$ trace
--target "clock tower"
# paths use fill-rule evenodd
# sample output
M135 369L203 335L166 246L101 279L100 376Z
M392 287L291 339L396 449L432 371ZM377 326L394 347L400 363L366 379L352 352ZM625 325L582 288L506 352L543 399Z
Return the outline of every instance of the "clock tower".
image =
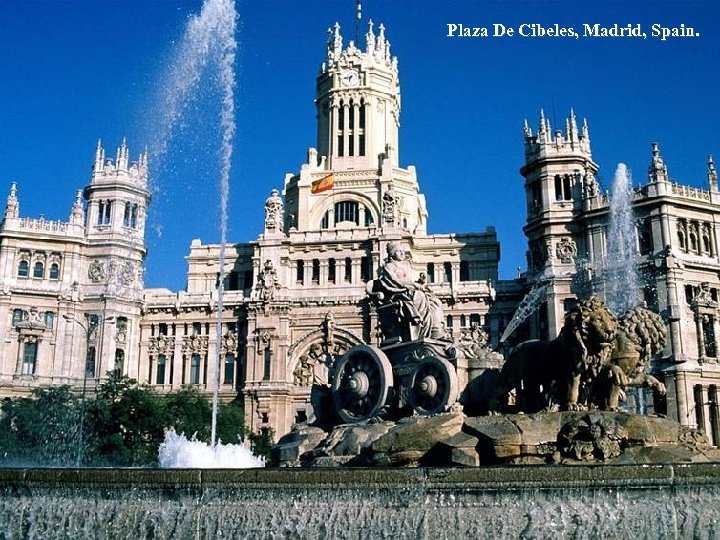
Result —
M318 153L326 157L332 169L365 169L377 167L383 158L389 158L394 166L398 166L398 137L400 98L397 58L390 55L390 45L385 36L384 26L379 24L377 36L370 20L364 52L352 40L344 49L339 24L328 30L327 55L317 80Z

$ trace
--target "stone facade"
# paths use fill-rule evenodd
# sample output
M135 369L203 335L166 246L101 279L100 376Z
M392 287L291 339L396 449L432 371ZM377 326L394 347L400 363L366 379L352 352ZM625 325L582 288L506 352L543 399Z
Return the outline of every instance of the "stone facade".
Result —
M261 232L256 240L227 246L225 267L220 269L220 246L191 241L186 291L143 288L144 219L148 201L146 156L131 164L124 141L113 162L98 144L91 182L75 200L68 223L20 217L17 187L12 184L0 232L0 334L5 342L0 352L0 396L21 395L38 386L70 384L79 389L96 384L109 370L118 370L163 392L194 384L210 393L218 379L222 400L243 399L247 424L254 432L272 428L277 438L295 423L314 416L311 385L328 380L328 364L359 343L379 344L377 315L367 299L366 286L384 260L388 243L402 244L416 273L443 303L446 327L457 337L476 324L487 331L491 347L531 337L551 338L558 334L565 311L576 299L602 291L609 197L597 184L587 122L579 124L571 111L563 131L554 131L542 114L537 132L525 125L525 179L527 206L528 269L519 279L498 281L499 246L494 228L467 234L427 234L428 213L415 168L400 166L398 130L401 104L398 67L381 24L376 31L371 22L363 49L351 42L345 47L338 25L329 31L326 54L317 79L317 141L297 173L287 175L282 186L269 190ZM717 234L720 200L714 163L709 158L707 190L679 185L669 177L658 147L653 147L647 183L635 189L639 267L644 281L645 301L667 320L670 338L662 362L653 367L669 387L666 402L656 399L653 407L689 426L699 425L718 443L717 387L720 381L716 338L720 281ZM512 333L508 327L518 306L529 295L539 298L539 308ZM219 278L224 275L221 313L218 320Z
M75 197L68 222L20 217L18 190L15 182L11 186L0 231L0 332L3 342L0 352L0 397L24 394L34 387L65 384L91 389L108 371L117 370L124 372L138 362L143 283L142 266L146 251L144 243L144 223L148 202L146 154L142 154L137 162L130 162L128 148L123 141L114 160L106 159L103 147L98 143L90 184Z

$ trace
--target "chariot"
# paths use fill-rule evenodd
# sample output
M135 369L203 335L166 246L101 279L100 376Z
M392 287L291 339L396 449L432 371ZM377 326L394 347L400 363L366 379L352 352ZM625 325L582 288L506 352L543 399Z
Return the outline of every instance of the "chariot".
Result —
M335 411L344 423L357 423L377 417L400 417L414 414L431 415L448 410L457 400L460 392L457 369L457 356L453 343L444 336L423 337L420 319L422 315L413 306L408 290L395 292L391 295L381 292L376 281L370 281L367 286L371 301L376 305L381 342L379 346L362 344L353 347L337 361L331 383L332 398Z

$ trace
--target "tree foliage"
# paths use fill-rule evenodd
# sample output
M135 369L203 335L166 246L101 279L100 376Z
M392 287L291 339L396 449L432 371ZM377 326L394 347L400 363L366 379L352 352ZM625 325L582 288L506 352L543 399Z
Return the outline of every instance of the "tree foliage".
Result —
M34 390L31 397L8 399L3 402L0 414L0 466L74 466L78 464L89 466L157 466L157 450L164 439L164 432L170 428L204 442L210 442L212 406L208 398L197 389L189 386L163 396L125 376L112 373L93 395L83 400L68 386ZM225 444L241 442L244 434L242 406L236 402L219 404L217 423L217 438Z

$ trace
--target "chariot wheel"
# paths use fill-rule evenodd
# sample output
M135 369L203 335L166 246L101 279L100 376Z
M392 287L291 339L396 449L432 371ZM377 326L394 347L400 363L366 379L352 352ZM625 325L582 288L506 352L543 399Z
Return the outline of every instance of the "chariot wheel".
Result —
M417 414L429 415L444 411L457 401L458 394L458 383L455 368L451 363L444 359L428 356L419 362L412 376L409 395L409 403Z
M332 393L334 405L339 416L345 423L355 423L372 418L384 406L388 396L389 388L393 385L392 367L386 355L378 348L366 345L359 345L350 349L338 362L332 384Z

